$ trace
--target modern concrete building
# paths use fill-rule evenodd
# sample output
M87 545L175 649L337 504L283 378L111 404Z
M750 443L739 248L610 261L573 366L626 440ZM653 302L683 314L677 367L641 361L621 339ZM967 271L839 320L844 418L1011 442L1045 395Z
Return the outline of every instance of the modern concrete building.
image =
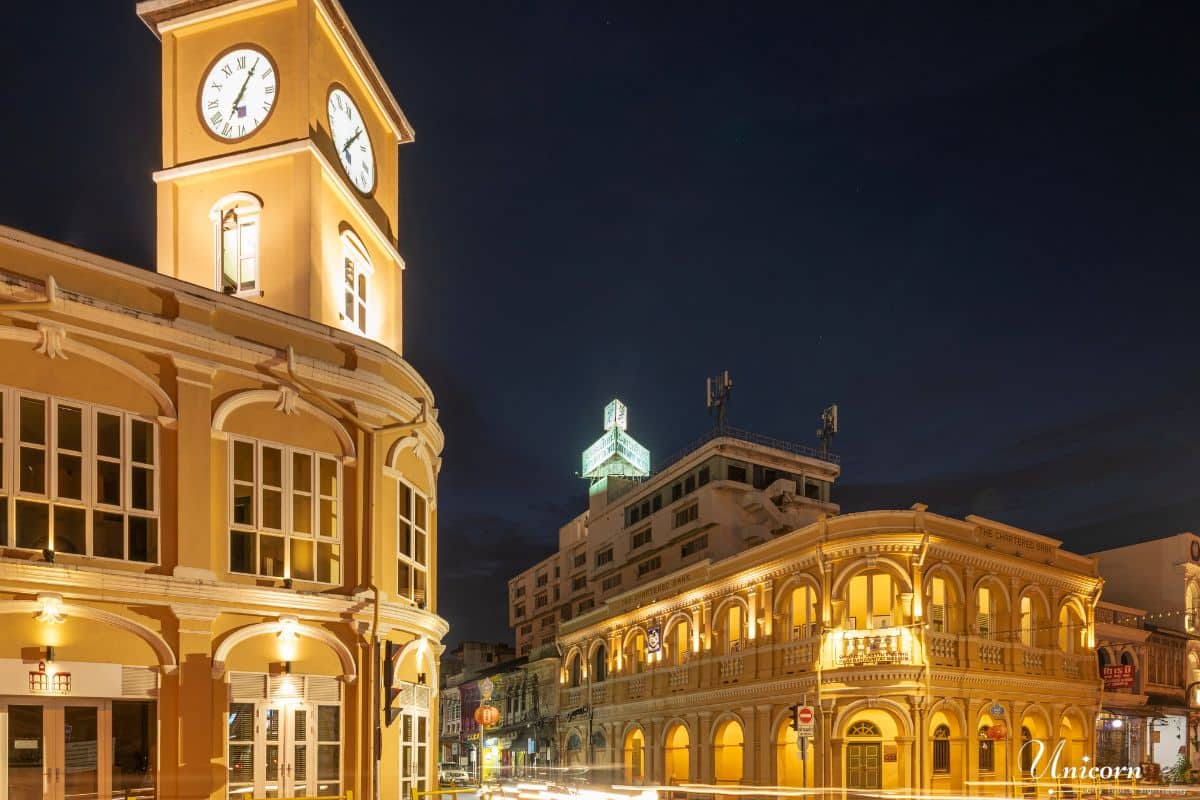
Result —
M509 580L509 619L520 655L555 641L560 624L589 611L615 595L705 560L720 560L794 530L824 514L837 513L838 507L831 499L831 488L840 471L836 457L799 445L728 427L712 430L649 476L606 473L591 481L588 509L560 528L557 552Z
M401 355L403 262L397 253L397 147L412 131L337 0L145 0L137 14L162 42L163 169L153 175L158 188L158 257L153 270L139 269L11 229L0 228L0 692L0 796L12 800L75 797L228 798L308 795L407 798L433 776L435 708L430 706L445 623L437 614L437 477L443 440L431 388ZM153 104L153 97L122 97L126 104Z
M747 550L701 560L599 599L596 607L561 624L561 737L566 763L615 766L615 780L631 783L737 783L865 789L916 787L965 794L1003 794L1033 768L1023 741L1065 742L1061 762L1078 766L1093 755L1094 723L1100 700L1092 614L1102 586L1095 559L1064 551L1055 539L978 517L956 520L931 513L919 504L907 511L872 511L819 519L784 531L764 524L762 544ZM815 729L801 759L789 706L805 702L815 708ZM747 503L755 495L734 486Z

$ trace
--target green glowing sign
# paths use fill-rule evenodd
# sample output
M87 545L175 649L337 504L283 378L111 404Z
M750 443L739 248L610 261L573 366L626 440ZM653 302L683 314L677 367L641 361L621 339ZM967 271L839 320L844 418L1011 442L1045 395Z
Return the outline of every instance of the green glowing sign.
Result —
M605 433L582 454L582 477L595 478L611 475L642 477L650 474L650 452L625 432L628 424L628 413L626 405L615 399L606 406L604 413Z

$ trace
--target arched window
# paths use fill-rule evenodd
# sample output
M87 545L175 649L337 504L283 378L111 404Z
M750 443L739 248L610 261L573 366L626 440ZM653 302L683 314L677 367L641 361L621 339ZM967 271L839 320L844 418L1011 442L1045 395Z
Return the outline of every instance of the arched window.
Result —
M1028 595L1021 597L1020 604L1020 636L1022 644L1029 647L1034 646L1035 638L1035 625L1034 612L1032 598Z
M1099 668L1102 676L1104 667L1108 665L1110 661L1107 650L1103 648L1097 648L1097 659Z
M580 751L582 744L580 736L576 733L572 733L567 739L566 748L569 751Z
M1032 773L1033 764L1034 748L1028 744L1032 741L1032 733L1028 727L1023 725L1021 729L1021 738L1022 744L1020 752L1020 768L1023 773L1028 774Z
M343 267L343 283L344 305L341 317L353 328L363 335L367 334L368 314L368 281L373 269L365 248L359 238L347 230L342 233Z
M1200 628L1200 596L1195 583L1189 582L1186 588L1185 599L1185 627L1188 632L1197 632Z
M949 631L949 600L946 579L936 575L930 582L930 594L928 600L928 615L931 631L938 633L944 633Z
M229 436L229 469L230 525L229 568L231 572L338 585L342 579L342 521L338 511L342 480L342 465L334 455L240 436Z
M818 631L816 594L811 586L804 585L794 588L791 593L790 606L791 639L796 640L816 636Z
M987 639L992 639L996 637L997 605L995 594L992 588L987 586L980 586L977 591L976 632L979 637Z
M860 720L853 723L848 730L847 735L851 737L868 737L877 738L881 736L880 728L873 723L867 720Z
M646 659L646 636L639 630L633 637L630 648L625 651L625 658L629 671L635 674L642 672Z
M248 193L239 192L222 198L210 211L210 218L214 225L214 237L216 288L227 294L246 294L257 293L259 289L259 224L262 205L258 198Z
M568 686L572 688L576 688L580 686L582 682L582 669L581 658L578 652L571 654L568 663Z
M597 683L605 681L607 677L607 647L603 644L601 644L594 650L591 668L591 679L593 683Z
M680 620L671 630L668 646L672 663L676 665L683 665L686 661L691 650L691 645L689 632L690 626L688 622Z
M159 426L157 420L110 408L0 386L0 422L10 422L7 432L0 424L0 477L0 502L0 541L10 547L148 563L159 562Z
M979 738L978 747L978 768L980 773L990 773L995 771L995 742L988 736L989 726L984 725L979 728L978 733Z
M933 733L932 758L932 769L935 774L945 774L950 772L950 744L949 739L950 733L949 726L940 723L935 729Z
M745 608L738 603L731 603L724 612L724 629L727 653L740 652L743 648L747 633L746 612Z
M1086 626L1078 611L1073 604L1068 603L1062 607L1059 613L1059 649L1068 653L1074 653L1084 648L1085 644Z
M846 625L847 629L879 629L891 627L897 623L898 588L891 574L877 571L854 576L849 583L849 618Z

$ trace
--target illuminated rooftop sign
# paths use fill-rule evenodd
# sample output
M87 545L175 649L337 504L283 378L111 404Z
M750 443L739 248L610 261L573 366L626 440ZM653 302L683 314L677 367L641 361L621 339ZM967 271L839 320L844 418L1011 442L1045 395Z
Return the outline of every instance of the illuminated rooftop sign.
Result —
M610 475L642 477L650 474L650 452L626 433L628 422L628 411L626 405L615 399L604 408L604 434L582 454L582 476L593 479Z

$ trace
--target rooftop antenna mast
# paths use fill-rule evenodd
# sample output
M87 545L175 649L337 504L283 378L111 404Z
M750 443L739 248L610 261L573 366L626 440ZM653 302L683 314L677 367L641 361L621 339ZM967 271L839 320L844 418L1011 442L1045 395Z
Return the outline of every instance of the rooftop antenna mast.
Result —
M838 432L838 407L836 403L823 410L821 414L821 427L817 432L817 436L821 443L822 455L829 456L829 449L835 436Z
M728 370L724 370L719 376L707 378L706 397L707 408L716 413L718 430L724 430L726 426L726 420L727 406L733 385Z

